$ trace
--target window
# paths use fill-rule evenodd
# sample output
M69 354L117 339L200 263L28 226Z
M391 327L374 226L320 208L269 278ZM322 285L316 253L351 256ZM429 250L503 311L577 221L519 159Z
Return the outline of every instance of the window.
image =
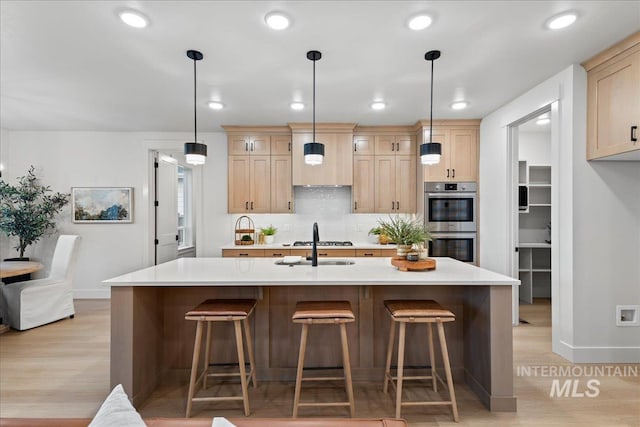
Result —
M178 204L177 208L178 218L178 249L180 250L194 246L193 235L193 227L192 191L192 173L191 169L182 166L178 166L178 175L177 196Z

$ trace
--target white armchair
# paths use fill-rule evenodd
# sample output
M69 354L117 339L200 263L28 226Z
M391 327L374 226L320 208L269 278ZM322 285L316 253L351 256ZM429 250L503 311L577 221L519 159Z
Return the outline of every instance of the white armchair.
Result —
M26 330L65 318L74 316L73 291L72 285L80 237L76 235L61 235L58 239L52 260L49 276L41 279L13 283L2 287L3 312L10 326L18 330Z

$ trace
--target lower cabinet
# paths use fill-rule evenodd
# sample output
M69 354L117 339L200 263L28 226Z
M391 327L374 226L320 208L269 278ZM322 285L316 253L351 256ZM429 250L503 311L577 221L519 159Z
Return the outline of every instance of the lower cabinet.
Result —
M311 248L297 249L281 248L258 249L252 248L250 249L222 249L222 257L282 257L291 255L294 256L311 257ZM318 248L318 257L386 257L395 256L396 251L395 247L388 249L330 249Z

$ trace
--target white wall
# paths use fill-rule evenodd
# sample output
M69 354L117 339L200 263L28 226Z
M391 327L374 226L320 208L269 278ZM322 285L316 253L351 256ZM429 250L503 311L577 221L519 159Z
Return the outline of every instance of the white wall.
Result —
M640 332L638 328L615 327L615 304L640 304L640 208L640 167L638 163L586 162L586 74L580 66L572 65L483 119L480 132L480 225L484 238L480 240L480 262L483 267L509 275L512 244L509 238L509 217L511 210L508 197L511 185L507 179L510 164L507 153L508 125L547 105L552 105L552 174L554 211L552 237L554 248L552 259L553 276L552 305L552 347L554 351L575 362L640 362Z
M547 165L551 164L551 154L550 150L551 146L550 142L551 138L550 132L526 132L520 131L518 139L518 152L520 160L526 160L529 164L540 165Z

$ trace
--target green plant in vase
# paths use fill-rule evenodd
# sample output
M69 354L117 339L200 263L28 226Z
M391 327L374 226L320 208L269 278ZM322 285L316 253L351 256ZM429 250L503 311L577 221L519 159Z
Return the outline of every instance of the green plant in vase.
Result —
M398 245L397 253L399 257L406 257L406 255L411 249L413 245L423 245L432 239L430 232L421 219L412 219L398 215L390 216L388 220L379 220L381 233L386 235L394 242Z
M265 244L273 244L275 239L275 233L277 232L277 228L272 225L268 226L270 227L264 227L260 229L262 234L265 236Z

